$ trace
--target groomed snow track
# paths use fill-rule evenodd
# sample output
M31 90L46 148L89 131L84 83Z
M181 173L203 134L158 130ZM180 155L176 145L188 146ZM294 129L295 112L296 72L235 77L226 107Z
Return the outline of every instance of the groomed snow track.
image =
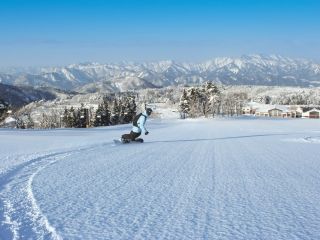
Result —
M105 133L96 136L110 139L109 143L53 152L36 156L31 154L28 160L6 171L0 176L1 232L0 237L7 239L233 239L320 239L320 206L319 147L318 143L319 129L317 123L310 126L291 121L217 120L213 121L200 120L196 121L179 121L167 123L154 123L148 128L153 131L144 144L112 145L113 134ZM115 135L120 135L123 130L118 130Z

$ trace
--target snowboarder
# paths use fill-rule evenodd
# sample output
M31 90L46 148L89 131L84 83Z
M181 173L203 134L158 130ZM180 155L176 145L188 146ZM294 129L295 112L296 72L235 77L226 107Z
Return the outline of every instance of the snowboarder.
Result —
M146 136L149 133L144 126L147 119L151 114L152 113L152 109L151 108L147 108L144 112L139 114L134 117L133 122L133 126L131 132L128 134L123 134L121 138L121 142L125 143L129 143L131 141L136 141L143 142L143 139L141 138L137 138L141 135L142 131Z

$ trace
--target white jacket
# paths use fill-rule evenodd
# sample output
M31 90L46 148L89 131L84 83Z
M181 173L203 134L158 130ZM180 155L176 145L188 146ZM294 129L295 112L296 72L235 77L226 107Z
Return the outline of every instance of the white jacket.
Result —
M143 132L143 133L147 132L146 127L145 129L145 125L147 118L148 117L146 112L143 112L142 114L137 121L137 123L138 127L134 126L133 125L132 131L136 133L140 133Z

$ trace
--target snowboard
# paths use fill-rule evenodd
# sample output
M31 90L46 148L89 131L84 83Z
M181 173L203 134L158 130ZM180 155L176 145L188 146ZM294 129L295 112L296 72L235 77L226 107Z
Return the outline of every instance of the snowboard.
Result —
M141 138L138 138L133 141L129 140L125 141L122 141L118 139L115 139L113 140L115 144L121 144L136 143L142 143L145 141Z

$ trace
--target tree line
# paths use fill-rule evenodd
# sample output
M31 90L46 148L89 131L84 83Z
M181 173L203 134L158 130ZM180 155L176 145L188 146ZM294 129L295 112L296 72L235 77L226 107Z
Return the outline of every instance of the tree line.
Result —
M65 107L63 111L59 110L51 110L47 113L42 113L41 119L37 125L40 128L86 128L91 127L106 126L129 123L131 122L136 114L136 110L137 108L135 96L128 94L116 97L113 93L113 95L105 95L96 109L87 107L82 103L80 107L77 108L73 106L69 107ZM29 111L26 109L25 113L20 114L20 116L16 117L16 128L34 128L36 125Z
M82 104L80 108L76 109L72 107L68 108L65 108L62 118L61 127L76 128L96 127L101 126L108 126L113 125L130 123L133 119L136 114L136 110L137 106L134 96L127 96L117 97L113 98L109 96L105 96L100 104L99 104L97 109L93 112Z
M218 114L221 115L233 116L234 115L240 115L243 107L247 101L248 97L246 93L238 92L224 92L223 86L219 86L211 82L207 82L201 86L195 87L191 87L183 89L179 104L179 110L181 118L194 118L203 116L206 117L212 116L213 117Z

